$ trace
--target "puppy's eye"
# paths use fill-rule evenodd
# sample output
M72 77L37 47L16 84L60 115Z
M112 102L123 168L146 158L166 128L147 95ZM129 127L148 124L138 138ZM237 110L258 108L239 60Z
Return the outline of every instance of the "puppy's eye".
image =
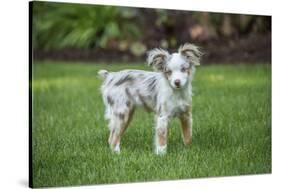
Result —
M168 70L164 73L167 75L171 75L172 73L172 71Z
M187 70L187 69L183 67L182 69L181 67L181 72L186 72Z

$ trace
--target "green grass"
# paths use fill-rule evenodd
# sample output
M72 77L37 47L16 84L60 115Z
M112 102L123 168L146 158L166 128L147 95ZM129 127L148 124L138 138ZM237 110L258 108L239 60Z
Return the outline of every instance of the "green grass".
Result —
M117 65L95 64L83 64L55 63L49 62L33 65L32 89L33 93L32 116L32 147L33 175L34 187L78 185L168 180L200 177L271 173L271 64L265 64L245 65L241 64L231 65L204 65L198 68L193 84L194 89L193 104L193 143L187 147L183 145L181 138L181 132L178 120L173 121L169 130L168 141L168 153L164 156L156 156L153 152L154 124L153 115L140 110L136 112L134 118L122 139L121 155L112 154L107 144L108 132L107 124L103 118L104 107L99 90L101 83L96 74L99 69L120 70L125 68L140 69L150 69L141 64L123 64Z

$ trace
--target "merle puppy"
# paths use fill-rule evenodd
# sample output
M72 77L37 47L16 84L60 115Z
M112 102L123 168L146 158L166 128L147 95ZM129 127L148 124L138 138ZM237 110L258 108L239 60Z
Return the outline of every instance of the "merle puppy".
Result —
M154 49L148 52L148 57L147 59L148 65L153 67L155 71L151 72L140 70L125 70L117 72L109 72L105 70L100 70L99 74L104 80L101 88L103 100L106 107L105 118L109 120L109 127L110 133L108 141L111 148L114 152L120 153L120 144L121 138L129 123L134 113L135 107L143 107L145 110L154 112L156 121L155 148L156 154L165 154L167 147L167 132L169 121L174 117L178 117L181 122L183 141L185 145L191 143L192 131L192 81L195 71L195 66L200 65L200 58L202 54L197 46L187 43L178 48L178 53L169 54L166 50L160 49Z

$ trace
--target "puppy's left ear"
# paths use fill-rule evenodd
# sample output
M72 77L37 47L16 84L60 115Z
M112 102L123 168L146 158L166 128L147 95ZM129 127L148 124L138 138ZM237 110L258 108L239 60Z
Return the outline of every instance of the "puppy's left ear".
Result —
M200 61L201 57L203 54L200 50L198 46L188 43L185 43L185 44L179 47L178 51L179 53L190 61L190 63L196 66L199 66L200 65Z

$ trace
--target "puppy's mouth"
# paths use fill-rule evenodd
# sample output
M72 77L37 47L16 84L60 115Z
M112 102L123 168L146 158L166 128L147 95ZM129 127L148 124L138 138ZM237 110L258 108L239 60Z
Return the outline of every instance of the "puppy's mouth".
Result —
M173 88L177 90L181 89L183 87L179 86L174 86Z

